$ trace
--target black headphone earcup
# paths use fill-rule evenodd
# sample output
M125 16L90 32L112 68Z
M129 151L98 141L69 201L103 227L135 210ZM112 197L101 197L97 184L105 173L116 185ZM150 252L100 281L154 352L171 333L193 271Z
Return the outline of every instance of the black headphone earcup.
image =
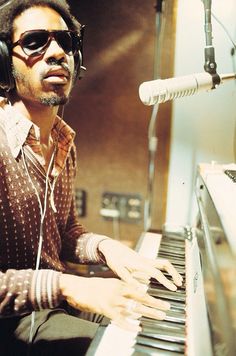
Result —
M75 58L75 82L78 79L82 79L84 77L86 70L86 69L83 65L83 58L82 53L83 52L79 51Z
M7 44L3 41L0 41L0 88L6 91L8 91L14 88L15 84L15 82L12 74L12 70L10 56Z

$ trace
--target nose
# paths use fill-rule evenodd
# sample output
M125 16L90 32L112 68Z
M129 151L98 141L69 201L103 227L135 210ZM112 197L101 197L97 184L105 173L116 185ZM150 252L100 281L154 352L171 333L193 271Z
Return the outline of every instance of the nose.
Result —
M47 59L52 57L58 59L65 59L66 57L66 55L64 51L60 45L57 42L54 38L52 38L49 45L46 50L45 55L47 58Z

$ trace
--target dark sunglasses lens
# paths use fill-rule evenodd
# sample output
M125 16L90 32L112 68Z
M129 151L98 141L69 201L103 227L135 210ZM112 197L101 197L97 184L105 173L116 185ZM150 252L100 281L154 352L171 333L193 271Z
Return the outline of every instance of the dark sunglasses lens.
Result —
M55 36L58 43L62 48L66 54L73 54L75 49L74 50L73 38L72 38L74 34L73 33L61 31L62 32L57 32Z
M23 38L22 41L22 48L23 46L25 52L27 55L31 55L36 53L40 53L44 48L48 41L48 33L43 31L38 31L36 32L26 33Z

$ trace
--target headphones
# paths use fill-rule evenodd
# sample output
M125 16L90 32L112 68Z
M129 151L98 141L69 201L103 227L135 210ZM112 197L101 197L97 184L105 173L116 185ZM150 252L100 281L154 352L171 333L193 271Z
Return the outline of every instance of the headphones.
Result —
M0 88L4 90L4 91L8 91L14 88L15 84L15 82L12 74L12 70L10 56L8 46L6 42L2 40L0 40Z
M12 74L12 64L11 57L7 42L3 40L0 40L0 90L7 91L8 91L12 90L15 86L15 82L14 78ZM83 61L82 48L81 49L75 57L74 55L75 67L75 74L76 72L74 83L75 83L77 79L82 79L84 76L86 69L83 65Z

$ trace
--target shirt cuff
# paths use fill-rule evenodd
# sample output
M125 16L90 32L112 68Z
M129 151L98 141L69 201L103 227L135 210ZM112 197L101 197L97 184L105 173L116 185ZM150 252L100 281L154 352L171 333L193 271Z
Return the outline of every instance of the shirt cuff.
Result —
M59 286L59 278L62 273L51 270L34 270L30 269L24 270L19 270L9 269L4 273L0 272L0 316L11 316L30 312L34 310L38 310L50 308L54 308L59 305L62 298Z
M93 233L85 233L79 236L81 237L77 240L77 243L76 254L81 263L88 263L105 264L106 262L105 258L99 250L99 245L103 240L110 239L110 238L104 235L101 235Z
M30 294L29 296L34 310L48 309L52 309L58 306L62 299L60 290L59 285L59 279L62 273L63 272L59 272L52 270L47 270L41 269L43 270L38 270L34 271L31 284Z

